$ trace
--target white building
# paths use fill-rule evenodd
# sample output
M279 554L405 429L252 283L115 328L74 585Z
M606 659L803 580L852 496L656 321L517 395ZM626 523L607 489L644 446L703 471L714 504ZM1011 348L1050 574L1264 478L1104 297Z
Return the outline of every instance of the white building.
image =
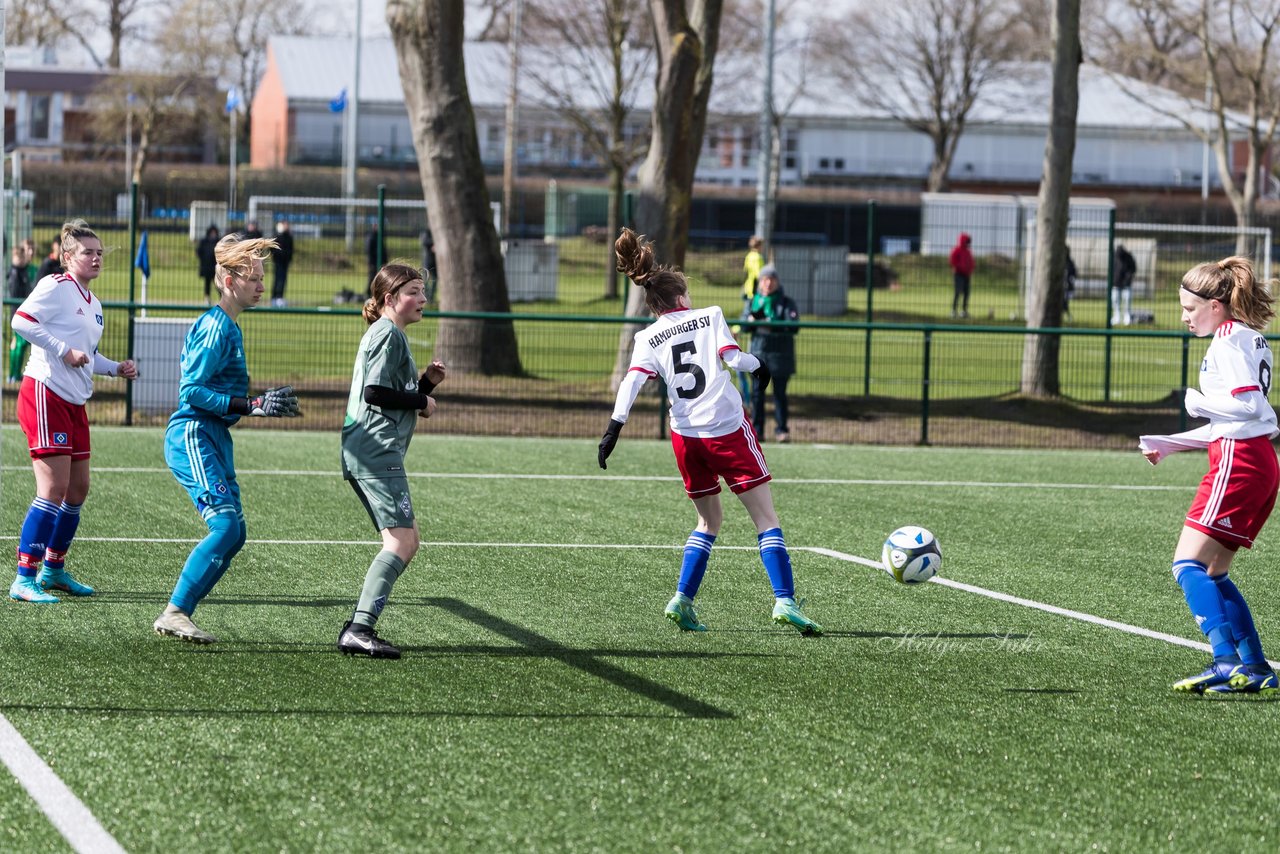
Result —
M1167 112L1185 114L1201 125L1204 119L1174 93L1131 80L1121 81L1101 69L1085 65L1080 70L1080 100L1074 173L1076 186L1200 187L1204 150L1201 140ZM786 185L846 183L888 179L922 184L931 161L931 140L862 101L848 85L810 78L783 120L780 182ZM287 36L270 39L266 72L253 104L252 166L269 169L292 163L341 163L344 114L331 111L331 103L351 84L352 44L348 39ZM1052 69L1045 62L1009 65L1008 74L986 89L971 113L951 168L952 180L963 183L1029 184L1040 180L1048 121ZM732 66L754 69L759 63L720 57L716 82L697 180L739 186L755 184L759 84ZM358 154L361 164L412 162L415 157L394 50L390 39L364 41L361 52ZM539 105L540 96L528 75L522 79L517 150L519 171L596 174L601 170L577 131L552 109ZM475 114L482 161L493 171L502 168L508 65L505 44L473 42L465 46L468 88ZM639 94L630 132L643 133L648 126L652 85ZM525 67L556 62L556 54L525 47L520 54ZM1215 161L1210 158L1210 187L1220 186ZM1241 141L1233 147L1234 162L1245 163Z

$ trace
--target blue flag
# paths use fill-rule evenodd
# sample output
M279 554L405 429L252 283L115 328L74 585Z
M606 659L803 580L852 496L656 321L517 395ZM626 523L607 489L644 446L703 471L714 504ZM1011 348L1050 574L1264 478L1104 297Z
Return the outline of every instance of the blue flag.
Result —
M227 90L225 112L229 114L241 104L241 99L237 87L233 86Z
M149 278L151 273L151 268L149 259L148 240L148 232L143 230L134 264L135 267L141 270L144 276Z
M345 86L340 92L337 97L329 102L329 110L334 113L340 113L345 110L347 99L347 90Z

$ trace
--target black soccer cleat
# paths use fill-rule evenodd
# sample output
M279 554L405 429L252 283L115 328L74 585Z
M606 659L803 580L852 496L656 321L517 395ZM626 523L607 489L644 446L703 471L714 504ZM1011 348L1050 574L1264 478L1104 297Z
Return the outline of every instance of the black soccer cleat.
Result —
M341 630L337 645L339 651L346 655L356 655L387 659L399 659L402 655L398 648L378 637L374 629L347 621Z

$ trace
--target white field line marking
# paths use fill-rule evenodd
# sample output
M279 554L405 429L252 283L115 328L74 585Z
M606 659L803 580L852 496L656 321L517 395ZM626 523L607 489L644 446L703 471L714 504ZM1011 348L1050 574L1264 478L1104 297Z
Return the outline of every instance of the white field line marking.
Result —
M1212 653L1212 648L1208 644L1064 608L982 588L934 575L929 581L950 588L1092 624L1192 649ZM880 562L824 548L810 547L802 550L840 560L883 570ZM1280 662L1268 661L1273 668L1280 668Z
M1192 649L1208 652L1212 651L1208 644L1116 621L967 584L935 575L929 582L1000 601ZM563 543L540 543L438 541L424 542L423 546L469 548L579 549L605 550L659 550L680 551L683 545ZM793 546L790 550L801 551L882 570L881 562L821 547ZM268 540L250 540L248 544L290 545L294 546L379 545L381 541L331 540ZM142 543L197 543L199 538L77 537L80 542ZM719 550L757 551L759 547L716 545ZM17 540L12 536L2 536L0 540ZM1280 662L1272 661L1272 666L1280 669Z
M102 826L87 808L30 746L4 715L0 713L0 759L29 794L74 851L84 854L122 854L125 850Z
M907 486L974 488L1110 490L1115 491L1194 491L1195 486L1067 483L963 481L928 481L901 479L782 478L774 478L774 484L802 485ZM407 472L407 478L432 479L518 480L563 481L610 480L624 482L679 482L679 478L672 476L643 476L600 474L580 474ZM341 478L341 473L336 470L273 470L239 469L237 476L284 476ZM118 467L94 466L94 474L117 473L137 474L143 473L170 475L169 469L160 467ZM29 471L29 466L2 466L1 471Z

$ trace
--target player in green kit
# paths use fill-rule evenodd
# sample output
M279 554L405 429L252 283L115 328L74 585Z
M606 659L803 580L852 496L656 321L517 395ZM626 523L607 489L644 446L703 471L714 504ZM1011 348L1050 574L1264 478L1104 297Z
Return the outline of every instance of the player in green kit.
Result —
M369 326L359 345L342 432L341 449L343 476L350 483L382 538L382 549L369 566L355 611L339 634L338 649L345 654L398 659L401 651L375 634L374 627L399 576L418 551L420 540L403 461L418 417L429 418L437 405L429 394L445 377L445 366L433 360L419 378L404 328L421 320L426 300L423 273L406 265L392 263L381 268L371 283L371 296L364 304L363 315Z

